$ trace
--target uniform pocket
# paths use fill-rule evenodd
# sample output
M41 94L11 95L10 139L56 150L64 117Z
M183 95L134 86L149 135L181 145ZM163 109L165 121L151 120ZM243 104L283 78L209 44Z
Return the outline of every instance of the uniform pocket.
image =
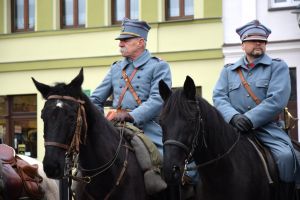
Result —
M230 83L229 84L229 92L236 90L240 87L241 83L239 82L232 82Z
M268 88L269 84L269 81L267 80L257 80L255 84L256 87L261 88Z

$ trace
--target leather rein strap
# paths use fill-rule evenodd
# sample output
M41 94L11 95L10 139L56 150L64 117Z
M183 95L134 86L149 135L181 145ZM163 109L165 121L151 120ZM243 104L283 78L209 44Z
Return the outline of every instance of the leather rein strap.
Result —
M251 89L250 85L248 83L245 79L241 70L241 68L238 68L237 71L239 75L241 80L244 87L247 91L248 93L255 102L257 105L261 103L261 101L254 93Z
M138 69L137 66L128 78L128 76L125 71L125 69L122 70L122 76L126 83L126 86L124 87L120 96L117 108L119 109L121 108L121 104L125 95L126 92L128 88L129 88L129 89L132 94L134 98L138 104L139 106L142 103L140 99L134 89L131 83L132 80L136 73Z

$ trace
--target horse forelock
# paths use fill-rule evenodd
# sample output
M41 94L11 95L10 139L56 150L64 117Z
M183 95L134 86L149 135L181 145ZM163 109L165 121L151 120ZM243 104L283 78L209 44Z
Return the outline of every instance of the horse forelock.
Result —
M162 118L160 119L165 119L168 115L172 115L172 117L175 113L176 115L181 117L187 119L195 118L195 114L197 110L193 109L196 107L197 102L195 101L189 100L186 98L184 93L182 89L179 89L172 93L172 95L165 101L160 117Z

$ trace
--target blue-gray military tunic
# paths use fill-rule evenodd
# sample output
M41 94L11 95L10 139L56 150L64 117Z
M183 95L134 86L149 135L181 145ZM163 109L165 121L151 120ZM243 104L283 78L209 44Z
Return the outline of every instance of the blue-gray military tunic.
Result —
M288 102L290 96L291 88L290 82L289 69L286 63L279 59L272 59L265 54L255 60L254 67L247 67L247 61L245 56L233 64L228 65L223 68L219 79L217 82L213 92L213 101L215 106L222 114L225 120L229 123L233 116L240 113L246 115L251 121L259 139L272 151L279 169L279 174L282 181L289 182L294 181L295 177L296 164L294 151L289 136L282 130L280 122L276 118L281 113ZM236 70L237 68L241 68L246 81L248 82L253 92L262 102L258 105L255 103L241 83L240 78Z
M147 49L133 62L126 58L113 64L108 73L102 82L91 95L91 100L99 109L103 111L103 107L105 102L110 95L113 94L113 108L116 108L122 91L126 84L122 76L122 70L126 67L126 73L129 78L134 68L139 68L131 82L132 85L142 102L141 106L137 103L129 89L128 88L125 94L121 105L122 109L126 109L130 110L129 114L133 117L135 125L144 131L144 132L156 145L162 154L162 130L158 122L158 116L161 110L163 102L160 96L159 91L158 84L161 79L165 81L171 89L171 75L170 68L167 62L164 61L152 56Z

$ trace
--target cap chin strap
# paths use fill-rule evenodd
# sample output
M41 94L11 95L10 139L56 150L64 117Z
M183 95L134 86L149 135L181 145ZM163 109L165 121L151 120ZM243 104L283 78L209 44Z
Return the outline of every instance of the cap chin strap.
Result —
M132 32L123 32L119 34L122 35L133 35L131 36L142 37L140 35Z

